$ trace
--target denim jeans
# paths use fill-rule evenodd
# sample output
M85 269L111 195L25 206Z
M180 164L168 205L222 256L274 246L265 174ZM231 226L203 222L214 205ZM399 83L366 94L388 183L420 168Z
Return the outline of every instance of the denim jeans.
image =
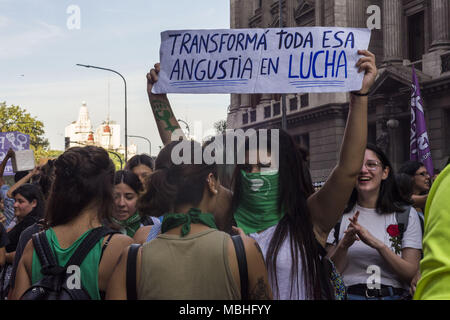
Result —
M400 300L403 298L399 295L397 295L381 297L367 298L364 296L352 294L348 294L347 296L347 300Z

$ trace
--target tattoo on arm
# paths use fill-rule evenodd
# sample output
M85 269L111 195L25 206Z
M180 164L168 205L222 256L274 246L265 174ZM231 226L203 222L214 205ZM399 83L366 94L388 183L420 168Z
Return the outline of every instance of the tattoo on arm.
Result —
M164 130L172 132L179 128L179 126L175 125L175 126L171 124L170 120L173 116L174 117L172 112L170 111L169 106L168 104L163 101L159 100L154 100L156 101L152 101L152 104L155 117L157 120L162 121L166 124L166 128L164 128Z
M257 283L250 293L249 295L249 299L252 300L268 300L270 299L267 291L268 287L263 278L264 277L260 277L257 282Z

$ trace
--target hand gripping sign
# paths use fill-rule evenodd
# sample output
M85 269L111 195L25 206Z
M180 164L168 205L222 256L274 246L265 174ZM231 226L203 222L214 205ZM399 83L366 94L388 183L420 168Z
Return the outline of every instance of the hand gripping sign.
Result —
M295 28L200 30L165 31L161 33L160 61L161 69L158 81L152 89L154 94L167 93L287 93L310 92L344 92L358 90L362 88L363 73L358 73L355 65L359 59L358 50L367 50L370 40L371 32L367 29L328 27L301 27Z

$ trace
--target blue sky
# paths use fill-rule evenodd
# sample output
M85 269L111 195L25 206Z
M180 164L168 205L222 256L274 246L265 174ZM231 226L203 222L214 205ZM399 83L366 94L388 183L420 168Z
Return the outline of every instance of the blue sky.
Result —
M228 29L229 25L229 0L197 0L193 1L177 0L70 0L0 0L0 101L21 106L44 123L46 134L52 149L64 150L64 127L77 119L81 101L86 101L94 129L106 118L108 111L108 85L111 119L121 124L122 143L124 143L124 87L122 79L111 72L77 67L77 63L94 65L117 70L126 78L128 101L128 134L148 137L152 143L152 156L157 153L161 144L146 93L146 73L159 59L160 33L166 30L189 29ZM211 129L215 121L225 119L230 99L229 95L208 94L204 95L187 95L173 94L168 96L176 116L187 122L193 131L196 121L201 121L203 130ZM66 11L71 4L80 8L80 29L68 29L67 22L73 15ZM129 138L129 145L132 141L138 145L138 152L148 152L148 144L145 140Z

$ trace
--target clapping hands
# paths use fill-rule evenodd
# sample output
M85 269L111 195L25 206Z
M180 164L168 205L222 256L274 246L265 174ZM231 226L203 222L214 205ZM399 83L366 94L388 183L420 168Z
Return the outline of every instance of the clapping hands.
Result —
M359 224L358 219L359 215L359 211L357 211L353 217L349 218L350 222L349 229L356 234L357 238L367 245L375 249L380 249L383 245L383 243L375 237L364 227ZM354 240L352 243L353 244Z

